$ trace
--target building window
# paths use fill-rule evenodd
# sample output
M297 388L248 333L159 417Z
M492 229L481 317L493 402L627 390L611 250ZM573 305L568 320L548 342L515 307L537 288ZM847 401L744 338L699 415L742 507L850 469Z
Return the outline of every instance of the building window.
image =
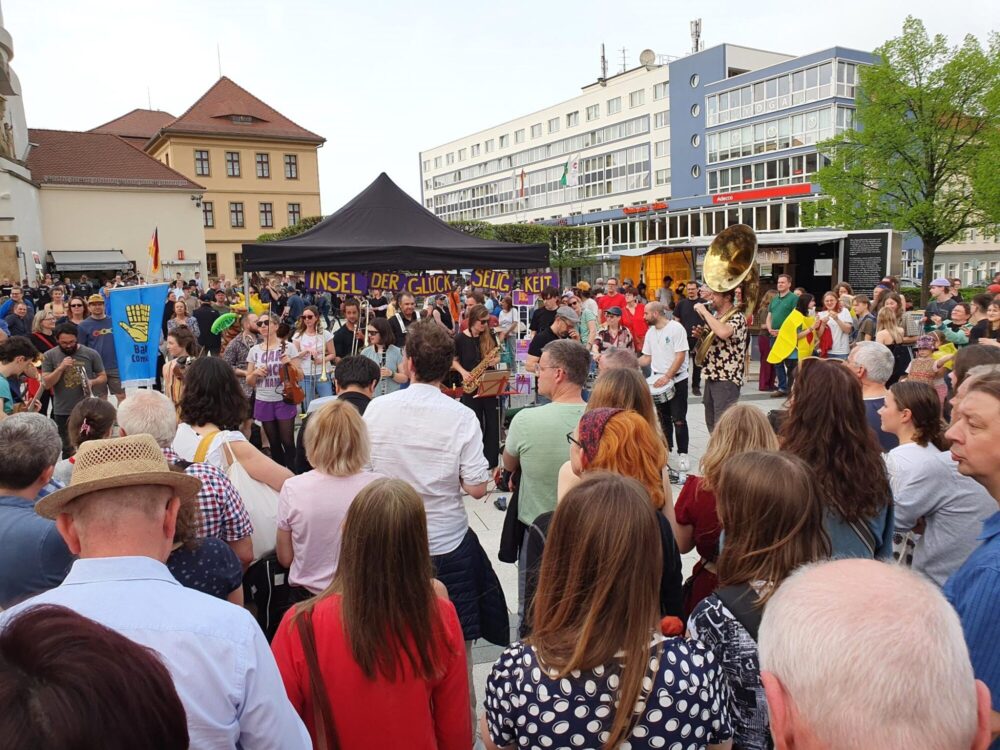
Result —
M509 134L504 134L499 136L499 146L501 149L509 147Z
M607 101L607 115L613 115L619 113L621 110L621 97L615 97Z
M195 160L195 174L198 176L210 176L210 171L209 152L206 150L195 150L194 154Z
M640 89L632 92L629 95L630 108L641 106L644 102L644 89Z
M461 162L465 160L467 156L467 148L462 148L458 150L457 155L458 161Z
M266 179L270 177L269 158L269 154L265 153L258 153L255 155L256 169L256 177Z
M534 138L538 138L542 136L542 123L538 123L531 126L531 136L534 140Z
M691 106L690 111L692 117L698 117L700 113L700 106L697 102Z
M438 156L434 157L434 168L436 169L440 169L442 165L442 158L441 156Z
M669 93L669 83L667 82L655 84L653 88L654 100L658 100L666 98Z
M259 203L259 216L260 226L263 228L270 228L274 226L273 221L273 204L269 202Z
M212 228L215 226L214 221L214 206L212 202L202 202L203 218L203 224L205 228Z
M423 165L423 171L427 173L430 169L430 161L428 160L423 160L422 167ZM286 165L287 163L287 154L285 158L286 160ZM286 176L287 178L287 173Z
M560 127L560 123L559 118L552 118L548 120L548 133L551 134L559 131Z
M670 181L670 169L661 169L655 171L655 182L657 186L668 184Z
M692 165L690 172L692 177L697 179L700 175L700 165Z
M243 266L242 253L238 252L234 254L234 261L235 275L238 277L242 277L243 273Z
M700 145L700 134L696 133L691 136L691 143L692 147L698 148Z
M492 153L495 149L495 139L489 139L485 141L485 149L486 153Z
M515 144L519 144L525 142L525 129L519 129L515 131L514 136Z
M454 164L455 156L454 152L448 152L445 157L445 161L448 166Z
M240 156L239 152L227 151L225 155L226 161L227 177L240 177Z
M586 118L587 122L595 120L599 118L600 107L598 103L594 105L591 105L586 108Z
M577 111L566 114L567 127L574 127L579 125L579 112Z
M689 82L691 88L697 88L700 82L700 76L696 73L690 77Z
M206 269L207 275L211 278L218 277L218 261L216 253L206 253Z
M285 154L284 159L285 179L298 179L298 168L297 155L293 154ZM429 162L425 162L425 165L429 166Z
M481 144L473 144L471 147L471 157L478 157L481 152Z
M654 129L663 128L669 126L669 119L667 111L662 111L654 114Z
M288 226L293 226L301 221L301 203L287 203Z
M244 213L244 204L241 202L233 202L229 203L231 227L238 228L242 228L245 226Z
M655 150L654 154L656 158L661 158L669 156L669 140L656 141L654 145Z

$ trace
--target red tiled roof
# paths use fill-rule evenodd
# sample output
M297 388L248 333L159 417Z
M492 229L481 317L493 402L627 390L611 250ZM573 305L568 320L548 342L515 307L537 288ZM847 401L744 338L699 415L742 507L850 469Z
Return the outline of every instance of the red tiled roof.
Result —
M92 129L87 132L112 134L128 139L140 139L144 142L155 135L159 129L175 119L172 114L162 111L137 108L128 113Z
M213 135L235 137L288 139L320 144L325 142L325 138L301 127L226 77L222 77L198 100L187 111L160 129L158 133ZM246 121L234 121L235 117L246 118Z
M200 190L204 188L115 135L104 133L66 131L42 129L29 129L29 140L33 145L26 162L35 181L44 184L141 187L150 188Z

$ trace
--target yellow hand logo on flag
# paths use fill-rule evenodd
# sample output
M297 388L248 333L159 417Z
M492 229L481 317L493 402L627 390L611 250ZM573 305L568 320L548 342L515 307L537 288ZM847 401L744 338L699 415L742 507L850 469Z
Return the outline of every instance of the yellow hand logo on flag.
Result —
M149 340L149 335L150 305L140 304L135 304L126 306L126 311L127 323L123 322L119 323L120 327L125 330L135 343L147 343Z

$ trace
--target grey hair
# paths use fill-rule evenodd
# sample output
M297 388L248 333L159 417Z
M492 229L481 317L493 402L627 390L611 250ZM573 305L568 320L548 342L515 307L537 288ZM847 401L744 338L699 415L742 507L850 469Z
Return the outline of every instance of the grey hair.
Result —
M117 422L126 435L150 434L161 448L169 447L173 441L177 428L177 417L175 407L169 398L160 392L151 390L140 390L129 395L118 408Z
M883 344L872 341L857 342L850 354L850 359L853 363L865 368L866 374L866 379L879 384L885 384L892 375L894 367L894 358L892 352Z
M564 339L550 342L543 348L543 353L548 353L552 365L563 369L569 381L582 388L586 381L590 366L591 359L590 354L586 347L581 343L573 340Z
M0 465L0 487L16 490L24 489L36 482L45 470L51 468L59 461L62 451L62 443L55 422L40 414L31 412L24 412L11 415L0 422L0 456L4 457Z
M640 367L637 356L633 350L626 348L612 346L605 349L601 356L600 363L602 372L611 369L631 369L640 370Z
M871 560L837 560L803 566L781 584L766 606L758 634L760 671L770 673L781 682L798 715L824 746L845 750L914 747L936 750L971 746L977 730L977 697L974 675L959 618L937 587L909 569Z

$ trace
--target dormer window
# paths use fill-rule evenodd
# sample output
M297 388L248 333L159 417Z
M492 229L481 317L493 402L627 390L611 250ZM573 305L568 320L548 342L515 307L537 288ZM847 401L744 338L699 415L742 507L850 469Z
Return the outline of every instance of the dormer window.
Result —
M232 123L239 124L252 124L255 120L254 116L246 115L238 115L234 114L229 116Z

